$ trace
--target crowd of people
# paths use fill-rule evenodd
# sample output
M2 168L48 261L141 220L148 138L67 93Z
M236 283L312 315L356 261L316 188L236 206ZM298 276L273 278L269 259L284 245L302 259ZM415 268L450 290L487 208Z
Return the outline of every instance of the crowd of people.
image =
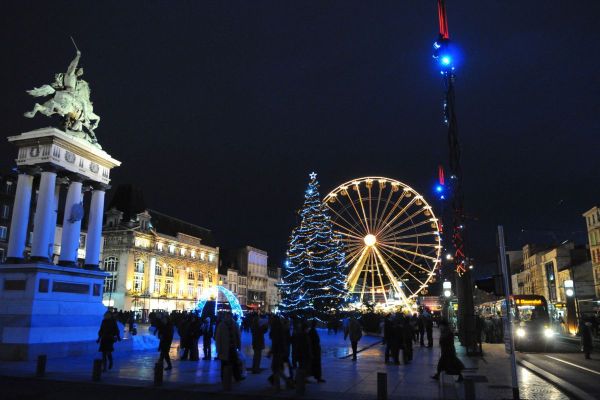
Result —
M196 313L176 312L171 314L163 313L153 313L149 316L151 333L158 337L159 365L167 371L173 368L170 354L175 331L179 336L178 358L182 361L200 361L199 347L201 342L204 355L203 360L212 361L211 348L214 340L217 354L214 360L220 360L222 380L228 374L236 381L242 381L246 375L246 364L242 346L242 329L250 333L253 355L249 370L254 374L261 373L261 361L266 347L266 336L271 341L266 355L270 360L270 374L267 379L272 384L284 383L287 388L294 387L298 378L308 382L313 378L315 382L325 382L321 362L321 341L316 320L286 318L280 315L249 313L240 320L238 315L221 311L217 316L201 318ZM427 309L422 309L419 314L409 315L398 313L385 316L380 325L385 347L385 363L400 364L400 351L404 365L410 363L413 355L413 345L433 348L433 317ZM122 333L117 324L122 321L131 327L135 325L134 317L107 311L98 334L99 351L103 354L103 370L112 369L114 343L121 340ZM443 320L440 325L442 355L434 378L438 377L441 371L460 374L461 364L456 357L453 332ZM322 324L331 333L336 333L341 328L344 334L344 340L350 340L352 362L357 360L358 344L363 335L363 328L356 316L350 316L342 321Z

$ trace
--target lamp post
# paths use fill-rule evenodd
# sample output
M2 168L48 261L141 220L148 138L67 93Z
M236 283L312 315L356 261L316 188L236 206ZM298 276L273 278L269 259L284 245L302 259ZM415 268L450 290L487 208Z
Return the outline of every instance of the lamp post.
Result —
M567 315L566 322L569 333L574 334L577 332L578 323L577 322L577 305L575 289L573 280L565 280L563 285L565 290Z

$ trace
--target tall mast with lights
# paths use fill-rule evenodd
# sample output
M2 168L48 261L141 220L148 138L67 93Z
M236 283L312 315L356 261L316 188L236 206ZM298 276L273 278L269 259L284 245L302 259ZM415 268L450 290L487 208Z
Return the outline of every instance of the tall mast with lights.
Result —
M457 294L459 305L459 333L461 341L467 348L467 352L476 352L474 346L474 335L473 302L470 272L467 266L467 258L465 252L465 232L464 201L462 183L461 155L455 107L455 73L457 57L457 53L451 44L446 13L445 0L437 0L439 27L439 35L433 46L434 50L433 56L438 62L445 87L444 110L444 122L448 129L447 137L449 148L449 163L447 184L450 194L452 217L451 237L454 252L453 259L455 273Z

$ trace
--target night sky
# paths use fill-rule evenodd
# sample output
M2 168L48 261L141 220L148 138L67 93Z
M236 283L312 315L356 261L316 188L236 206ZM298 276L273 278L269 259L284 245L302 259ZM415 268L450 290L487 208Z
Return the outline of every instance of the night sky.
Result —
M318 172L323 195L348 179L377 174L406 182L433 202L432 189L440 163L448 164L446 130L442 123L442 80L431 57L431 45L437 34L436 1L167 1L4 1L0 18L2 97L0 123L5 136L51 125L51 120L41 115L30 121L21 116L35 103L24 91L52 81L55 73L64 72L76 53L68 36L73 36L82 52L83 78L90 83L95 112L103 118L96 133L104 148L124 164L113 171L113 184L134 183L143 188L148 206L213 230L221 247L248 244L267 250L274 264L282 260L311 171ZM467 250L480 263L495 259L495 232L497 223L504 223L512 249L529 242L585 241L585 223L580 214L598 203L600 60L599 31L600 1L447 1L451 38L463 51L457 79L457 113L463 152L465 206L469 217ZM12 168L16 151L6 143L0 147L1 172Z

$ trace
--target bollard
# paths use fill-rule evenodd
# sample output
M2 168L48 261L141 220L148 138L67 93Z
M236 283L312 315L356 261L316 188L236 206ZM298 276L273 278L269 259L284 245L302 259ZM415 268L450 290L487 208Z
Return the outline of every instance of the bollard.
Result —
M37 359L36 374L37 377L43 377L45 373L47 357L46 355L39 355Z
M464 395L465 400L474 400L476 399L475 388L475 383L473 379L471 378L464 378Z
M93 363L92 380L95 381L99 381L101 376L102 370L102 360L100 359L94 359Z
M301 368L297 370L296 377L296 394L300 395L304 395L305 391L305 379L306 373L304 369Z
M154 386L161 386L163 382L163 364L162 362L158 363L159 362L155 363L154 372Z
M230 391L232 388L232 366L230 365L224 365L226 366L222 366L222 380L223 390L226 391Z
M387 391L387 373L378 372L377 375L377 400L387 400L388 396Z

